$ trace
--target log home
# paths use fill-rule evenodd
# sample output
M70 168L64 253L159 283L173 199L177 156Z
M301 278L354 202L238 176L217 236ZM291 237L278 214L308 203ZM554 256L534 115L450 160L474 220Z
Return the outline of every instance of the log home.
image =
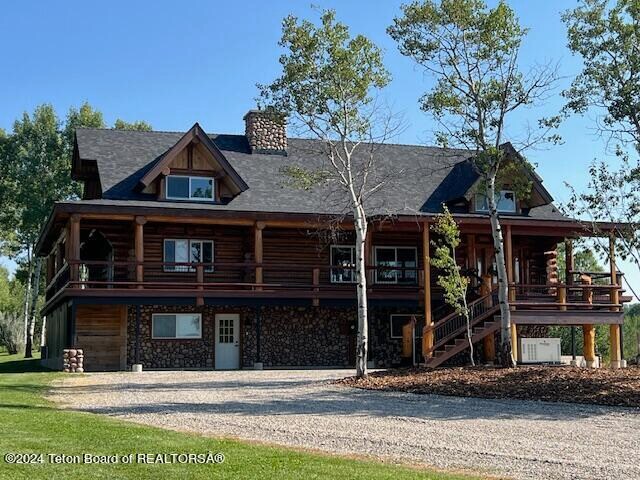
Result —
M351 366L355 360L356 321L353 231L336 190L329 181L303 190L291 184L283 170L289 167L324 168L323 144L318 141L287 137L285 124L257 110L245 115L245 135L207 135L197 123L186 133L77 129L71 176L84 185L82 199L56 203L36 248L47 264L45 365L61 369L63 348L84 348L86 370L124 370L140 364L146 368L205 368L226 369L294 366ZM432 367L456 360L465 348L465 321L445 306L434 269L430 268L430 223L446 203L460 225L463 241L458 262L472 279L473 338L479 355L490 362L495 356L499 320L495 289L494 255L485 200L478 188L478 176L470 162L471 152L418 146L376 145L377 170L393 180L369 202L370 225L366 250L370 313L369 364L378 368L418 362ZM613 367L620 364L620 326L623 322L621 278L613 260L608 274L574 271L571 240L586 233L578 223L558 212L540 177L530 173L532 189L527 198L518 198L506 183L501 187L499 206L504 232L513 321L512 334L518 357L519 338L538 335L550 325L579 325L584 333L586 363L594 363L594 324L610 324ZM556 248L566 242L566 272L557 272ZM603 230L614 232L614 226L602 225Z

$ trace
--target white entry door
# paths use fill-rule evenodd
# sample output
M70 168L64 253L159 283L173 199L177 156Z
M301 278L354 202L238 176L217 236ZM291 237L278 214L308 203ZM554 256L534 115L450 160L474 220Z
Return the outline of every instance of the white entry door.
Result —
M215 368L225 370L238 369L240 365L239 331L240 323L240 319L239 314L215 314Z

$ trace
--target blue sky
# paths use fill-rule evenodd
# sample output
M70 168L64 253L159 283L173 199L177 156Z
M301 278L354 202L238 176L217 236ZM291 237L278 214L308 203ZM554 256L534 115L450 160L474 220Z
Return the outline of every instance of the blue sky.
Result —
M0 18L0 43L3 47L3 71L0 77L0 127L9 130L17 116L43 102L51 102L61 115L86 100L103 112L109 124L117 118L149 121L156 130L186 130L197 120L209 132L239 133L243 131L242 115L255 104L256 83L271 81L278 73L279 40L281 19L289 13L316 19L318 14L307 1L191 1L187 3L174 1L40 2L23 0L4 4ZM400 55L385 29L399 13L401 2L386 0L360 0L340 1L314 0L313 4L321 8L336 8L339 19L349 25L353 33L364 33L385 50L385 62L394 79L383 95L395 111L402 113L407 127L395 141L402 143L427 143L433 126L429 118L419 110L417 100L431 82L411 60ZM537 1L511 0L511 4L530 33L525 41L521 57L523 66L550 61L558 62L563 80L545 108L525 113L519 119L533 122L542 115L556 113L563 103L559 93L580 70L581 64L566 48L565 28L560 18L561 12L576 5L576 0ZM547 149L527 152L556 200L562 203L568 196L565 180L580 190L587 181L587 167L594 158L606 158L606 143L593 132L594 115L566 121L560 130L565 144ZM628 267L629 279L636 282L640 277ZM510 130L516 133L519 125L515 123Z

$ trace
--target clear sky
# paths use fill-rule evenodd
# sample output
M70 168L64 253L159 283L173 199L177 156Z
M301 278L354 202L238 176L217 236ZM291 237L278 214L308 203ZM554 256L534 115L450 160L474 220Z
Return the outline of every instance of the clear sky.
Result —
M273 0L168 2L164 0L91 2L72 0L56 2L22 0L4 4L0 16L0 43L3 47L0 80L0 127L9 130L18 116L44 102L52 103L60 115L86 100L104 113L106 121L111 123L117 118L149 121L156 130L184 131L197 121L209 132L239 133L243 131L242 115L255 105L256 83L271 81L278 73L279 39L282 18L290 13L303 17L318 18L309 1ZM431 81L412 61L400 55L385 29L400 12L400 0L312 0L315 7L336 9L338 18L350 26L352 32L365 34L385 50L385 62L394 79L384 94L395 111L403 114L407 128L394 141L402 143L428 143L432 122L418 107L418 99ZM566 48L565 28L560 18L561 12L576 5L576 0L510 0L511 4L530 33L525 41L521 57L524 66L550 61L559 62L562 82L544 109L529 112L518 118L535 122L540 115L556 113L562 105L560 92L580 70L581 64ZM594 116L567 120L560 130L565 144L547 149L527 152L528 158L536 164L547 188L559 203L568 198L567 181L579 189L585 186L589 162L607 156L606 143L593 132ZM628 278L639 286L640 276L627 266ZM510 131L517 135L519 125L515 124Z

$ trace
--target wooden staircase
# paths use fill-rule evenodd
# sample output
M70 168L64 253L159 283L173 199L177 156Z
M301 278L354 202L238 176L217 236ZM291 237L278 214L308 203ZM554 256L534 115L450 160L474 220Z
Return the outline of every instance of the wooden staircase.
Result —
M435 368L465 349L469 348L467 333L467 324L464 315L454 312L438 321L431 327L434 337L433 347L426 352L426 358L425 367ZM469 306L472 331L472 343L475 343L500 330L500 325L499 308L496 291L495 291L470 303ZM424 330L423 336L428 331Z

